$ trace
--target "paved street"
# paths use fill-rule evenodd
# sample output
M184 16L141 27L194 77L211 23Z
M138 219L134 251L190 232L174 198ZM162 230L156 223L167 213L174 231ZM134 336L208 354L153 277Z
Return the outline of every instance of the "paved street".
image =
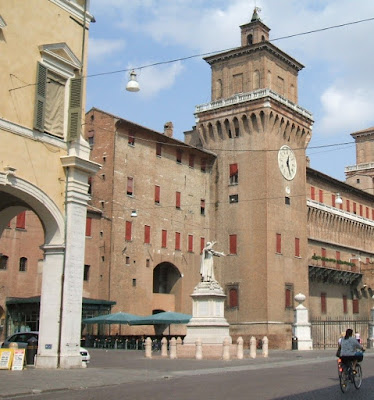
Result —
M358 392L353 386L346 395L340 392L335 359L333 351L295 352L273 352L268 359L258 358L254 360L249 359L225 362L209 360L198 361L194 360L174 360L155 358L151 360L144 359L142 352L132 351L128 352L118 351L92 350L92 363L87 369L72 371L44 371L32 369L21 372L0 371L0 393L4 393L7 388L18 383L25 386L23 392L19 388L13 392L16 396L9 395L1 397L8 399L57 399L117 399L187 400L199 398L220 400L227 399L274 399L278 400L287 399L373 399L374 387L374 353L367 352L363 363L364 379L362 387ZM21 381L31 378L32 388Z

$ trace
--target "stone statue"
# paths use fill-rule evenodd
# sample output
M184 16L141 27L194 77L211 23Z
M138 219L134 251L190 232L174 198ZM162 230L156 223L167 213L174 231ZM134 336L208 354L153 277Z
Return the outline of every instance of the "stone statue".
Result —
M213 256L224 256L226 255L222 252L218 252L214 250L213 251L213 247L216 242L207 242L206 248L205 246L202 253L201 262L200 273L202 277L202 282L216 281L214 275Z

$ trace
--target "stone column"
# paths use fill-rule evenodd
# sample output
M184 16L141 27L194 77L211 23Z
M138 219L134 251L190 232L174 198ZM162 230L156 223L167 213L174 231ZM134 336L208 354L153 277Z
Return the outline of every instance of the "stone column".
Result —
M65 216L66 222L66 241L62 305L60 345L60 368L68 368L81 366L80 345L82 305L83 283L83 274L85 250L85 237L87 202L89 200L88 189L88 177L98 171L99 165L73 154L80 149L73 146L70 153L72 154L61 158L66 174L67 183L66 190Z
M44 251L43 271L41 295L40 314L38 350L36 358L36 367L43 368L57 368L59 360L60 315L62 294L62 284L64 257L64 246L51 246L45 245L43 249Z
M295 296L295 300L300 303L295 310L294 317L293 334L297 339L298 346L298 350L313 350L313 345L311 335L311 325L309 322L308 311L306 307L302 304L306 299L305 295L300 293Z

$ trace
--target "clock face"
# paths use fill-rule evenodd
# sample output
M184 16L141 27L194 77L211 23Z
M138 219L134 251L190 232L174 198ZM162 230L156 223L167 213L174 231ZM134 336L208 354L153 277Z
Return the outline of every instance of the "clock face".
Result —
M293 151L289 146L285 145L284 145L279 149L278 154L278 164L281 172L285 179L290 180L294 179L295 176L297 171L297 164L295 155Z

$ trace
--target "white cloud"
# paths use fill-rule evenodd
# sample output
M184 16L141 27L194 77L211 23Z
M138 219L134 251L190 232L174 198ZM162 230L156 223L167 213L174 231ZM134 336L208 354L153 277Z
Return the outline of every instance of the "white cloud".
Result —
M335 86L331 86L322 94L321 99L324 114L320 122L321 131L326 135L332 135L344 132L351 132L366 128L373 118L374 100L374 94L360 88L349 90L349 88L339 88Z
M121 50L125 47L125 41L121 39L101 39L89 38L89 55L90 61L100 62L101 61L105 61L107 56L111 55Z
M139 83L140 90L139 95L149 98L156 96L160 91L167 89L173 86L177 78L182 72L184 68L181 62L176 62L163 66L151 67L140 70L141 71L136 70L137 75L137 79ZM144 64L152 64L152 62L147 62ZM126 80L124 86L126 86L128 80ZM129 65L128 68L132 68Z

